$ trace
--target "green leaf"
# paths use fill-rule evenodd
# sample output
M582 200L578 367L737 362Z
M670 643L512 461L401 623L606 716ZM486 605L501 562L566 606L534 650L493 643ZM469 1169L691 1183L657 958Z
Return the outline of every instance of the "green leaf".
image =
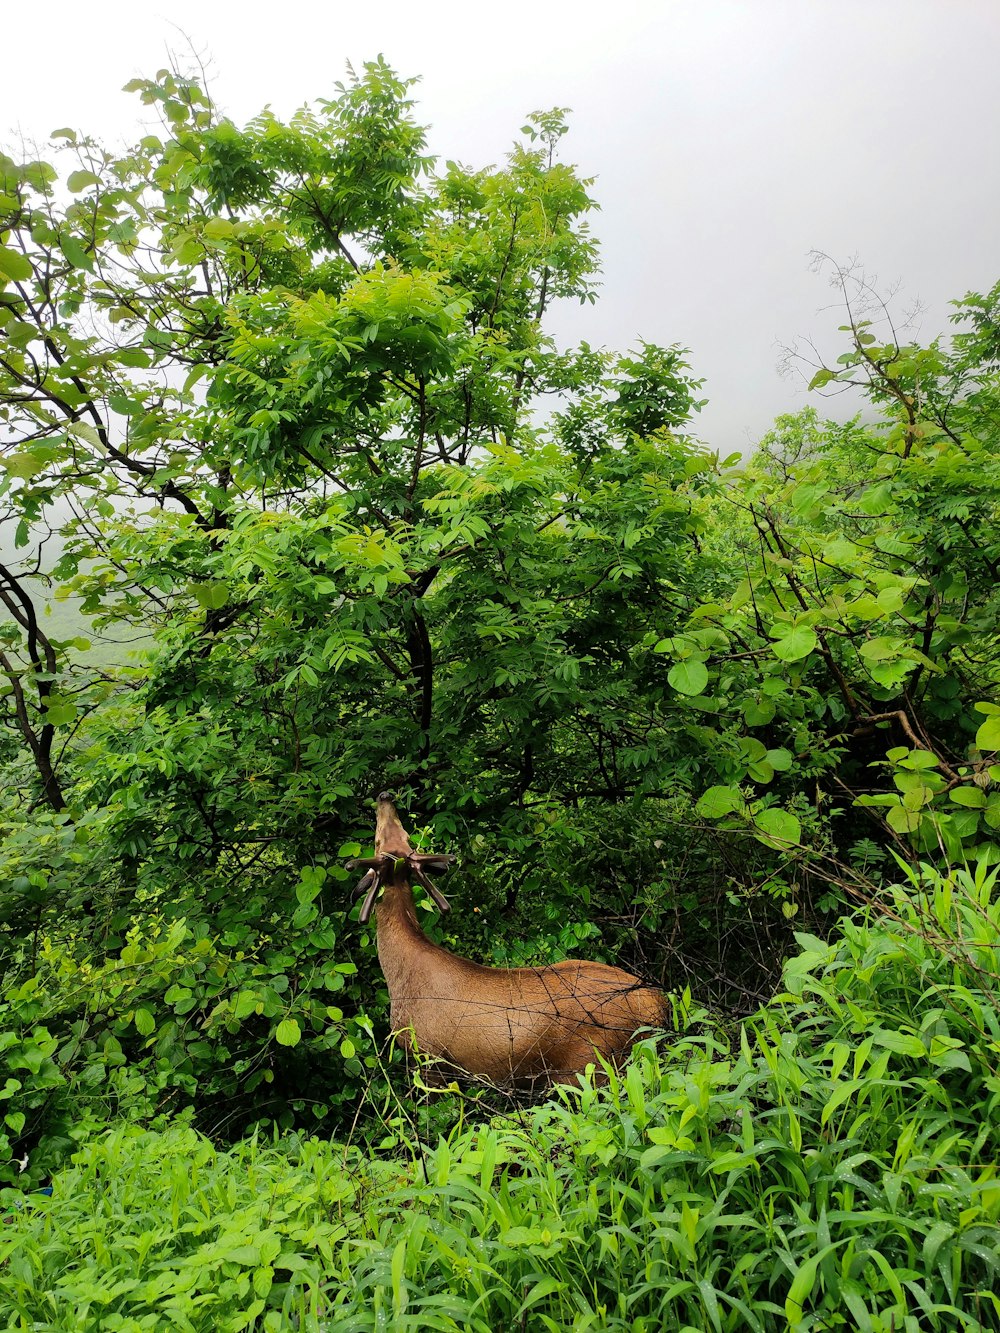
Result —
M766 752L766 757L772 768L777 771L786 771L790 770L794 761L794 758L790 751L780 746L779 748L771 749Z
M307 902L299 905L296 909L291 918L293 928L297 930L303 929L318 917L318 909L314 904Z
M887 757L897 759L903 767L921 771L935 769L938 765L938 758L933 752L923 749L908 750L904 747L898 747L897 753L887 751Z
M143 1007L135 1010L133 1017L134 1024L138 1032L143 1036L150 1036L155 1030L155 1021L152 1013L147 1009Z
M751 701L744 707L744 719L748 727L763 726L773 720L777 709L774 704L769 698L758 701Z
M297 900L300 905L310 904L320 891L321 887L321 883L311 879L307 881L304 876L296 885L295 891Z
M902 642L898 639L886 636L879 636L868 640L861 644L859 651L861 656L870 661L876 662L889 661L898 656L903 646Z
M847 1243L845 1239L828 1244L805 1261L798 1270L789 1288L784 1307L790 1327L799 1327L803 1319L805 1301L811 1294L816 1282L817 1271L821 1262L840 1245Z
M78 193L92 185L100 184L100 178L93 171L82 169L70 174L66 181L67 187L72 193Z
M995 751L1000 750L1000 715L993 715L986 718L977 730L975 744L982 751Z
M259 998L253 991L241 990L230 999L230 1006L232 1017L237 1021L241 1021L255 1013Z
M74 723L78 715L75 705L69 702L55 701L50 701L46 707L45 722L54 726L62 726Z
M87 251L77 238L69 234L61 234L60 239L60 247L67 260L77 269L83 269L92 273L94 269L93 257Z
M855 543L844 537L837 537L827 543L823 549L823 559L830 564L838 566L850 566L857 558L858 550Z
M127 347L119 349L116 355L116 360L122 365L134 368L148 368L151 364L151 360L148 354L138 348Z
M798 846L801 838L801 828L799 819L793 814L782 809L772 807L758 812L754 816L758 839L767 845L784 850L789 845Z
M26 164L22 169L24 180L38 191L45 191L47 186L53 183L57 178L57 172L51 164L41 161L34 161Z
M901 803L890 808L886 817L888 825L897 833L907 833L914 832L919 826L923 817L919 811L905 808Z
M297 1020L289 1017L279 1022L275 1031L275 1040L281 1045L288 1047L293 1047L298 1044L301 1038L301 1031Z
M924 1059L927 1055L927 1050L922 1040L914 1034L908 1034L897 1031L882 1029L875 1029L871 1034L871 1038L874 1044L896 1053L917 1059Z
M986 806L987 800L985 793L976 785L965 785L952 789L949 794L950 800L957 805L969 808L978 809Z
M217 217L209 220L204 227L204 236L209 239L218 240L231 238L235 232L235 224L228 219Z
M15 281L24 281L31 278L33 271L32 262L20 252L0 246L0 278L5 278Z
M0 464L8 474L23 480L29 480L36 475L44 471L50 459L40 453L28 449L10 454L0 460Z
M696 805L696 812L704 818L717 819L745 809L745 800L737 785L717 785L710 788L701 796Z
M786 662L798 661L806 657L818 647L818 637L812 628L804 625L790 627L788 632L772 644L772 650L779 659Z
M212 581L203 583L189 583L188 590L205 610L218 609L226 605L229 599L229 591L226 582Z
M668 674L668 681L675 690L682 694L692 696L702 694L708 682L709 674L704 662L696 659L686 659L673 665Z

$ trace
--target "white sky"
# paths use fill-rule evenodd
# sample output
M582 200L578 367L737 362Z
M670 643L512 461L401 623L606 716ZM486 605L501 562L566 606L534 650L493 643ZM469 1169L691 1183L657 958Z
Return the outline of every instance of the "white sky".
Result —
M843 261L856 254L887 285L901 280L904 298L924 303L923 337L944 329L949 299L989 287L999 277L1000 111L1000 0L535 0L483 5L470 0L273 1L269 3L46 0L39 8L8 5L3 24L5 53L0 81L0 144L18 131L37 139L66 124L118 143L131 138L144 109L119 87L135 75L151 75L190 40L210 60L214 100L239 123L268 103L283 115L305 100L330 95L349 58L356 66L382 52L400 74L424 76L416 94L436 152L477 165L500 159L528 111L560 104L574 108L566 153L595 183L602 210L592 221L603 247L604 294L597 307L562 307L550 327L560 338L625 349L639 339L687 344L711 402L698 423L702 437L725 454L758 438L776 414L808 401L799 384L777 376L778 342L812 334L836 354L837 316L824 280L809 272L807 254L816 247Z

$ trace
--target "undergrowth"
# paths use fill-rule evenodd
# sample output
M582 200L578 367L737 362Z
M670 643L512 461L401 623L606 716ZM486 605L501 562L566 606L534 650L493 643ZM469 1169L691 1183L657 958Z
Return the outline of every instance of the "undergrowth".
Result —
M0 1305L14 1329L351 1330L679 1330L975 1330L1000 1328L1000 1181L997 1177L1000 1011L996 870L926 871L883 894L827 943L804 934L785 970L785 990L729 1038L702 1013L682 1009L676 1035L640 1043L627 1070L604 1087L567 1088L530 1112L458 1128L402 1159L314 1138L266 1142L258 1136L222 1152L184 1122L156 1132L120 1125L91 1140L53 1180L51 1198L4 1190L5 1225L0 1230Z

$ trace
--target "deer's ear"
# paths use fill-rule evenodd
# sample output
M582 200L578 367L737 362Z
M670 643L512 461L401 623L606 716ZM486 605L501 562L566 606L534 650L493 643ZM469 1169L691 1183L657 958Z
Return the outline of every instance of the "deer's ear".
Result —
M422 869L435 873L446 873L450 868L455 858L450 856L422 858L421 865Z

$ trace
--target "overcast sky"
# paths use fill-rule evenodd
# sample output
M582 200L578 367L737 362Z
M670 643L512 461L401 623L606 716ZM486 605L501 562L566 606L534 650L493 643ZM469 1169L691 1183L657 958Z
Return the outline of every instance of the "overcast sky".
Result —
M269 102L279 115L331 91L346 67L382 53L402 75L420 75L420 117L431 126L431 150L478 166L501 158L528 111L560 104L573 109L567 156L596 181L602 211L593 221L603 249L604 293L597 307L560 308L551 327L560 338L625 349L639 339L688 345L711 402L698 423L701 435L725 454L758 438L776 414L808 401L799 383L778 376L779 342L809 334L835 351L837 316L824 280L809 271L808 253L818 248L843 261L855 255L887 285L901 282L901 304L923 302L922 335L944 329L950 299L1000 279L997 239L1000 196L1000 90L995 67L1000 44L1000 0L513 0L486 5L470 0L371 0L370 4L286 0L265 5L219 0L172 0L168 3L47 0L43 6L7 5L3 23L5 54L0 82L0 143L16 131L39 138L66 124L118 143L131 137L144 109L119 88L135 75L150 75L191 42L209 62L214 100L239 123Z

